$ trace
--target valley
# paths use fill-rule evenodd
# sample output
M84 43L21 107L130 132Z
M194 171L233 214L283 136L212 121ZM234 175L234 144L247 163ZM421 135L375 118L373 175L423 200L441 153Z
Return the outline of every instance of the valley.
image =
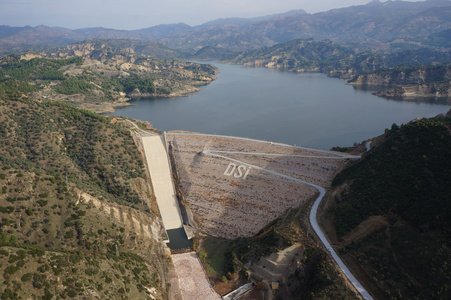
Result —
M26 9L37 3L25 0L18 11L16 1L0 2L0 10L5 19L16 18L11 24L0 24L0 299L143 299L162 300L235 299L240 300L323 299L450 299L451 278L450 217L451 147L451 0L381 1L311 13L299 8L258 17L226 17L192 26L180 22L130 30L96 27L10 26L45 15L48 21L78 16L78 23L114 19L117 24L138 24L145 11L147 23L158 13L169 19L184 5L172 5L170 15L165 16L160 3L142 3L129 15L133 0L119 10L116 2L65 3L46 6L46 11ZM66 10L52 16L62 4ZM191 3L182 16L192 11Z

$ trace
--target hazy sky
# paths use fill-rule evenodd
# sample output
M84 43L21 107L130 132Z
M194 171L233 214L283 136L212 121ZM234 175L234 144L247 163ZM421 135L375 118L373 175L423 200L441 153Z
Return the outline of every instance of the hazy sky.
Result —
M366 4L372 0L120 0L0 0L0 25L19 26L29 25L34 26L40 25L57 26L73 29L92 27L102 27L120 29L139 29L161 24L169 24L182 22L194 26L219 18L234 17L255 17L284 12L296 9L305 9L309 14L337 8ZM412 2L420 0L408 0Z

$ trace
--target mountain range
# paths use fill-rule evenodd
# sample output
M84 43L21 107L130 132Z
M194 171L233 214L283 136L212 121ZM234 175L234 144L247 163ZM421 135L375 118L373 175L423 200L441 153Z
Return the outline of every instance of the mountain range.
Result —
M226 59L232 63L298 72L320 72L347 80L349 84L391 87L384 96L401 97L405 94L451 98L451 0L429 0L424 2L374 1L367 4L313 14L300 10L257 18L237 18L219 19L194 27L182 23L155 26L133 31L102 28L71 29L44 26L0 27L0 277L0 299L182 299L170 252L163 241L167 238L152 188L158 183L149 176L139 132L158 133L149 123L96 114L126 103L126 97L179 95L194 91L196 87L211 82L219 70L209 65L183 61L178 58ZM333 246L355 275L375 299L450 299L451 223L451 115L451 111L444 115L393 126L369 143L347 148L335 147L335 151L364 152L358 161L351 161L334 180L324 199L318 218ZM214 287L229 293L233 283L249 282L249 264L257 263L264 254L278 255L278 251L294 244L301 244L304 250L294 273L280 285L275 297L279 299L357 299L357 295L343 279L325 248L319 244L308 223L311 201L289 211L249 239L226 240L197 235L190 250L196 251ZM257 288L264 291L270 285L258 281ZM189 207L189 202L180 201L180 205Z
M214 47L226 51L239 51L255 49L264 46L270 46L298 38L313 38L317 40L329 39L335 42L350 42L363 43L372 48L389 49L391 44L426 45L437 47L448 47L451 34L451 0L429 0L422 2L390 1L382 2L376 0L364 5L354 6L317 13L309 14L302 10L291 11L284 14L272 15L259 18L232 18L220 19L197 26L191 26L182 23L162 25L136 30L122 30L102 28L88 28L72 30L66 28L41 26L33 27L20 27L0 26L0 54L38 49L44 45L63 45L94 38L113 39L136 39L144 41L157 41L168 47L185 53L194 54L205 47Z

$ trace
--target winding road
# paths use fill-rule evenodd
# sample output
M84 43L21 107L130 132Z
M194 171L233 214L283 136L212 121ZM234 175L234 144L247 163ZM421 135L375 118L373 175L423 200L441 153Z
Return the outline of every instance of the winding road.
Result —
M332 151L310 148L306 147L289 145L281 143L276 143L248 138L207 134L185 133L165 133L165 135L182 135L205 136L236 139L281 146L297 149L302 149L330 155L330 156L289 155L283 154L244 152L228 151L210 150L204 150L202 154L223 159L243 165L284 178L316 188L318 190L319 194L313 205L309 218L312 227L325 247L341 269L344 274L357 290L364 299L373 299L369 293L355 277L341 259L331 245L321 229L317 221L317 214L318 208L326 192L325 188L312 183L308 182L267 169L225 156L227 154L247 154L267 156L291 156L315 158L342 159L360 159L361 155L352 156ZM371 148L368 142L366 145L367 151Z

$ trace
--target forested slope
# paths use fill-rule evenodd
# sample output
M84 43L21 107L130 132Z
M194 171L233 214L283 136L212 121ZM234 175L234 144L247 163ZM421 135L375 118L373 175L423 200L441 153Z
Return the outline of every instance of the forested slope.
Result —
M356 44L343 44L335 43L329 40L318 41L311 39L298 39L287 42L278 44L271 47L263 47L256 50L242 52L232 58L226 60L224 62L242 64L250 66L272 68L295 72L322 72L334 77L340 77L346 79L353 79L355 75L364 74L369 74L375 72L387 72L392 69L400 67L436 64L440 63L445 64L451 62L451 52L431 49L407 49L391 52L384 52L364 51Z
M373 292L381 298L397 298L446 299L450 297L451 271L448 263L451 259L451 249L449 243L451 236L451 117L445 118L425 119L398 126L394 124L384 137L384 141L361 161L345 170L334 179L334 204L332 208L334 223L338 238L339 252L349 261L357 262L364 272Z
M58 298L147 299L151 295L157 299L163 298L166 293L166 278L168 267L161 238L161 226L146 178L143 160L127 128L117 120L104 117L88 111L79 110L66 104L47 102L43 103L12 93L6 94L0 93L0 274L1 278L0 293L2 299L52 299Z

